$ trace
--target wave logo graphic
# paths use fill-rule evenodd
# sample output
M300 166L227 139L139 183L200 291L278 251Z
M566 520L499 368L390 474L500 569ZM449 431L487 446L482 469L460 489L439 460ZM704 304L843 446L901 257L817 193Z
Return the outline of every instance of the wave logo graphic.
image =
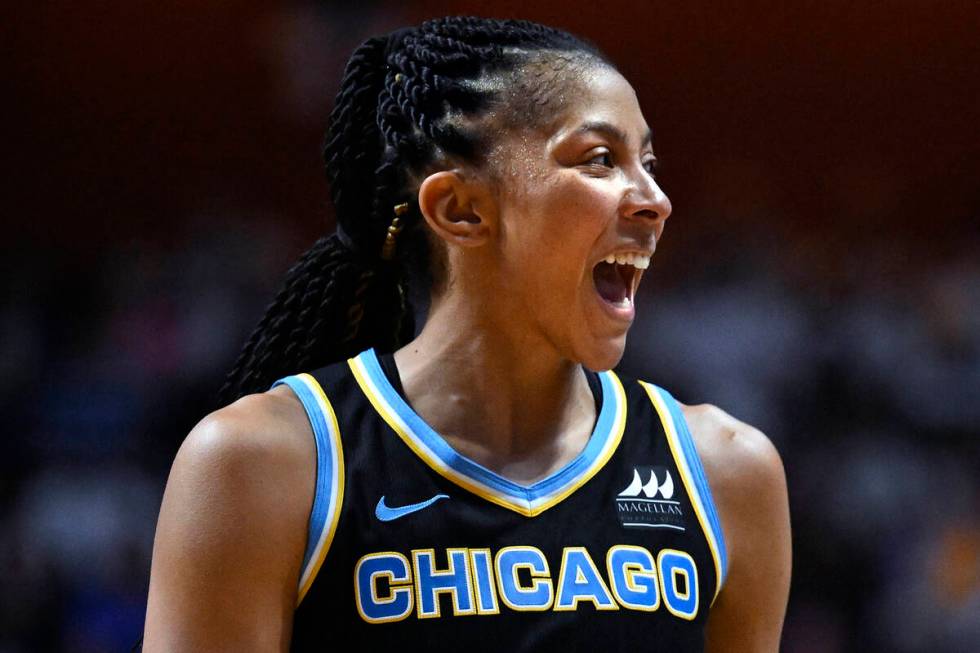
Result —
M649 471L649 477L645 482L638 468L634 468L634 475L632 481L623 491L618 494L619 497L638 497L642 494L649 499L657 498L658 494L665 500L672 499L674 492L674 484L668 469L661 467L664 478L663 483L659 482L656 472L658 468L643 468L645 472Z
M675 499L675 486L670 470L663 466L635 466L632 481L615 498L615 505L618 517L623 526L629 528L646 528L669 529L680 531L686 531L684 510L679 496Z

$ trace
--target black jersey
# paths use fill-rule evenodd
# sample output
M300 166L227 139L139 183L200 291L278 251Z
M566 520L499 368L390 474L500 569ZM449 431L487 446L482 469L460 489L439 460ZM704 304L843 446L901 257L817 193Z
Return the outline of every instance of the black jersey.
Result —
M583 452L559 471L529 486L514 483L459 454L412 410L374 351L370 350L345 363L282 379L301 399L313 427L317 452L317 479L293 626L292 651L328 651L347 640L360 650L491 651L702 651L708 609L721 588L726 568L726 549L709 488L683 415L676 401L663 389L606 372L592 376L599 409L594 430Z

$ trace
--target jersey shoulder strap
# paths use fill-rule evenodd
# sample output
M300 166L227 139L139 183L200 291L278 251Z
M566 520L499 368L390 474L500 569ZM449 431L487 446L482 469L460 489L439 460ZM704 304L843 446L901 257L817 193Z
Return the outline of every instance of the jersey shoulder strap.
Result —
M287 385L301 401L312 427L316 449L316 475L314 499L309 520L307 543L302 564L298 590L297 605L301 603L323 563L335 535L343 501L344 481L344 461L340 430L335 410L317 379L311 374L304 373L285 377L275 382L272 387Z
M667 390L650 383L639 381L649 398L659 418L668 442L671 453L710 549L715 567L717 582L715 599L720 591L727 573L727 549L708 481L694 443L692 435L679 403Z

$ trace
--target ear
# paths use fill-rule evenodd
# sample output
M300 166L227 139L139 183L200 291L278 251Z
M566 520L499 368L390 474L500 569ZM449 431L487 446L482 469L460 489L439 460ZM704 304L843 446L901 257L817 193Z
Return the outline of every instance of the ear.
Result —
M492 226L489 195L485 186L474 180L468 180L457 170L444 170L426 177L420 185L418 196L420 210L430 228L440 237L448 243L466 247L477 247L485 243L490 235Z

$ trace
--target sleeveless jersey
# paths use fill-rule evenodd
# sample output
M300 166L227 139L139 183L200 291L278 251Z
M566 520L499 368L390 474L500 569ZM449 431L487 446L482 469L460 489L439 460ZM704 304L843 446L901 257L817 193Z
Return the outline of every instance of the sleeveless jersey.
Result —
M300 399L312 424L317 453L317 476L292 634L292 651L335 651L342 640L362 650L487 651L596 651L601 650L702 651L707 613L724 580L727 562L724 541L707 481L679 405L663 388L605 372L593 375L599 409L594 429L584 450L562 469L529 486L515 483L459 454L412 410L372 349L350 361L282 379Z

